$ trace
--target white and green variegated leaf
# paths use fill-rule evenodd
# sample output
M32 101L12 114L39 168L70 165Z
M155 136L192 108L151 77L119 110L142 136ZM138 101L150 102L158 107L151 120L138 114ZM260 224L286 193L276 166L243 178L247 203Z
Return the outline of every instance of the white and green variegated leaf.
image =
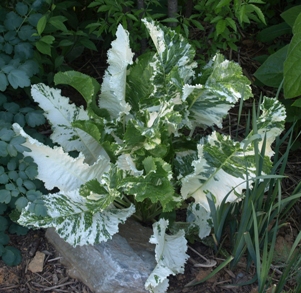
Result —
M182 99L187 101L189 105L192 127L199 126L206 128L207 127L215 125L221 128L222 126L222 120L228 113L229 109L235 105L241 98L246 99L252 97L250 82L243 74L240 66L234 62L226 60L224 58L221 54L217 54L205 69L210 72L205 84L191 85L185 85L183 88L183 94Z
M188 205L187 212L187 220L190 224L189 228L187 229L193 229L195 226L198 230L198 236L202 239L206 237L210 234L211 230L211 227L208 221L211 219L210 215L210 211L204 208L201 204L197 203L191 203Z
M109 66L106 71L103 80L99 102L99 107L108 111L110 115L112 120L119 119L122 114L128 114L131 108L131 106L125 101L126 95L126 86L127 68L129 64L132 64L133 53L132 52L129 45L129 36L127 31L123 29L123 28L120 24L117 29L116 36L117 36L116 40L112 42L112 48L108 52L108 60Z
M186 254L187 248L187 242L185 238L185 234L184 230L179 230L176 234L172 235L167 235L166 231L169 221L162 218L157 222L153 225L153 229L154 233L150 239L150 243L156 244L155 252L155 256L157 263L157 265L147 280L145 284L146 289L153 293L163 293L167 291L168 285L168 281L167 277L170 275L173 275L184 272L184 266L189 256Z
M209 212L209 207L206 196L209 193L213 194L216 205L220 205L226 195L227 197L226 202L238 201L238 197L247 186L246 180L256 177L256 162L254 144L251 138L255 135L252 131L247 138L241 142L235 142L228 136L222 135L214 131L210 136L202 140L198 147L198 159L192 162L195 171L182 179L182 184L181 193L184 198L191 196L195 198L196 203L201 203ZM260 147L266 136L266 152L263 163L263 174L267 174L270 170L272 165L270 158L273 154L271 150L271 145L284 128L285 111L283 106L275 99L264 98L261 109L263 114L257 119L258 136L261 137Z
M84 162L84 157L80 155L79 157L75 158L70 157L61 147L56 147L52 148L44 145L26 134L22 128L16 123L13 126L14 131L18 134L26 138L26 141L23 145L31 150L31 152L24 152L24 156L31 156L38 166L38 173L37 178L45 182L45 187L50 190L56 187L63 191L75 190L88 181L95 178L99 178L110 169L110 162L105 158L100 156L96 162L92 165L89 165Z
M45 228L54 227L61 238L73 246L99 243L112 238L112 236L118 232L118 224L122 223L136 211L133 205L126 209L117 209L113 206L109 206L106 210L100 211L96 208L92 209L93 205L87 204L87 200L83 197L79 195L79 190L73 190L63 194L57 193L43 196L43 201L44 205L47 209L48 216L44 217L37 216L33 213L29 213L29 205L23 210L18 222L22 225L30 227Z
M194 69L197 65L194 61L195 51L193 47L189 44L188 40L181 35L172 30L168 29L157 22L147 18L142 20L144 23L149 33L156 48L157 52L158 59L160 64L164 66L162 73L169 74L175 78L174 83L179 82L183 84L187 83L195 74ZM159 76L161 74L158 72Z
M232 141L230 137L214 132L198 145L198 160L193 161L194 171L192 174L188 175L182 179L182 184L181 193L184 198L187 198L191 196L195 198L195 202L202 204L209 212L209 207L206 196L209 191L214 195L217 205L219 205L228 192L230 193L226 201L234 201L238 198L235 193L241 194L242 190L246 188L246 183L242 183L246 180L247 169L252 178L255 174L255 162L250 162L245 158L243 148L239 142ZM231 190L235 187L235 191Z
M73 104L69 104L69 99L61 95L61 91L56 89L51 88L43 84L37 84L32 86L31 92L34 99L44 111L44 114L50 122L52 126L52 130L51 139L63 147L63 149L67 152L75 150L84 154L86 163L92 164L97 160L100 155L107 155L101 146L92 136L78 128L72 127L72 122L79 120L88 120L89 117L86 111L81 107L77 107Z
M276 137L280 135L283 130L286 117L286 113L285 108L277 99L272 98L264 97L262 102L260 105L261 114L257 121L257 125L258 133L262 139L258 146L261 151L262 144L266 135L266 140L265 155L271 158L274 154L274 152L271 148L272 143L275 141ZM253 130L248 137L254 134Z
M191 45L182 36L152 20L148 19L144 19L143 21L158 51L154 54L146 54L140 57L137 63L129 70L128 81L128 99L133 106L133 109L138 109L142 111L145 109L150 109L149 112L153 112L152 107L161 106L162 103L169 101L175 105L179 105L184 104L180 97L183 85L192 79L196 65L194 58L195 52Z

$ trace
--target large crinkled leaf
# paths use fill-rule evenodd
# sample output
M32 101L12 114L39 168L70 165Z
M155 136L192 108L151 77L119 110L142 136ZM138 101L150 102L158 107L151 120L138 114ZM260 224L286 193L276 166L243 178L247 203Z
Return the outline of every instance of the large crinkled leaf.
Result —
M235 201L237 198L236 194L231 190L236 186L235 190L239 195L246 186L246 184L240 184L246 180L247 166L249 174L255 176L255 165L247 161L244 155L243 147L237 142L232 141L230 137L222 135L214 131L209 137L198 145L198 155L199 159L194 161L192 164L194 167L194 172L182 179L182 184L181 193L184 198L194 197L196 202L201 204L209 211L209 207L206 196L209 191L215 196L216 204L219 205L228 192L231 192L226 201Z
M129 46L129 39L128 32L124 30L120 24L117 29L116 36L117 36L116 40L112 42L112 48L108 52L108 60L109 66L106 71L103 80L99 102L99 107L108 111L112 119L118 119L123 113L127 115L132 107L126 102L125 97L126 83L127 69L128 65L132 63L133 54Z
M262 139L259 143L259 149L261 149L264 137L266 137L265 155L270 158L275 154L271 147L275 139L280 135L284 128L285 118L286 120L286 114L285 107L276 99L265 97L260 105L261 114L257 121L257 125L258 133ZM255 133L252 131L247 137L250 137Z
M243 189L246 189L247 185L246 180L256 176L256 165L254 145L251 139L255 133L251 132L243 142L235 142L228 136L222 135L214 131L210 136L202 140L198 147L198 159L192 162L195 171L182 179L182 184L181 193L184 199L191 196L195 198L196 203L201 203L209 212L209 207L206 196L209 193L213 194L216 205L220 205L225 196L228 196L226 202L232 202L238 200L237 195L242 194ZM284 128L285 112L284 107L275 99L265 98L261 106L262 114L257 120L258 134L261 140L259 148L266 137L266 153L264 158L263 173L267 174L270 170L272 165L270 159L273 154L271 148L271 144Z
M183 85L191 79L194 75L194 69L197 65L193 60L195 52L189 43L181 36L157 23L158 22L143 20L154 42L157 49L157 53L153 55L151 60L149 61L149 65L144 69L150 72L149 80L143 81L152 85L152 92L142 100L137 102L142 106L146 108L154 106L157 106L166 101L171 101L176 105L184 103L180 98ZM129 81L131 81L131 75L129 75ZM136 85L132 82L133 87ZM145 73L143 76L147 76Z
M163 72L165 74L169 74L173 75L176 79L174 82L178 81L184 84L188 82L194 75L194 68L198 65L194 61L195 51L193 47L189 44L188 40L181 35L163 26L157 22L147 18L142 20L144 23L149 33L156 48L158 56L159 62L164 65Z
M171 211L180 204L180 198L175 196L174 188L171 182L172 177L171 166L160 158L148 157L144 159L143 163L146 175L136 176L127 176L123 181L123 185L126 193L129 194L135 195L135 199L139 202L141 202L145 199L149 199L151 202L155 203L160 202L164 211Z
M26 138L26 142L23 145L31 150L31 152L24 152L24 156L31 156L38 166L38 173L37 178L45 182L45 187L50 190L57 186L62 191L68 191L77 189L81 185L92 179L101 177L103 173L109 170L110 164L106 158L100 156L96 162L92 165L84 164L84 157L80 155L79 157L75 158L70 157L61 147L56 147L52 148L44 145L26 134L22 128L16 123L13 126L14 131L18 134Z
M52 126L52 130L51 139L63 147L63 149L67 152L75 150L84 154L86 163L92 164L97 160L100 155L106 156L106 153L98 142L91 136L87 133L79 129L72 126L72 122L78 120L88 120L89 117L86 111L81 107L77 107L73 104L69 104L69 99L61 95L61 91L56 89L51 88L43 84L37 84L32 86L31 92L34 99L44 111L44 114L50 122Z
M186 254L187 248L187 242L185 238L185 234L184 230L179 230L176 234L172 235L167 235L166 231L169 221L162 218L157 222L153 225L153 229L154 233L150 239L150 243L156 244L155 252L155 256L157 263L157 265L147 280L145 284L146 289L153 293L163 293L167 291L168 285L168 281L167 277L170 275L174 275L184 272L184 266L189 256Z
M79 189L63 193L59 193L51 194L43 196L43 201L44 205L47 209L48 216L44 217L39 217L34 214L29 212L29 205L23 210L18 222L22 225L30 227L43 228L54 227L61 238L73 246L99 243L112 238L112 236L118 232L118 224L122 223L136 211L133 205L126 209L117 209L113 206L110 206L101 212L98 208L91 209L92 205L83 197L79 195Z
M192 122L192 127L198 126L207 127L215 125L221 128L222 126L222 120L228 112L230 108L234 106L241 98L246 99L252 97L250 82L242 73L241 67L234 62L226 60L224 58L221 54L217 54L210 63L209 62L205 70L211 73L204 84L192 85L185 85L183 89L183 94L182 99L187 101L189 105L191 124Z

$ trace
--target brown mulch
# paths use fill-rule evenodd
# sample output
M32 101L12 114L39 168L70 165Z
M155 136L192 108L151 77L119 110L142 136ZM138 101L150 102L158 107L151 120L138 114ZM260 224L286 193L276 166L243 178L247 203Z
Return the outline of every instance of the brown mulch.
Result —
M61 257L57 255L52 245L47 240L45 237L45 232L42 230L31 230L24 236L18 236L10 235L10 245L12 245L20 250L22 255L22 261L20 265L13 267L8 267L0 259L0 292L15 293L30 293L47 292L51 293L56 292L83 293L94 293L86 286L77 280L71 278L67 273L67 269L60 262ZM31 261L33 260L38 251L39 252L45 255L41 272L33 272L29 269Z

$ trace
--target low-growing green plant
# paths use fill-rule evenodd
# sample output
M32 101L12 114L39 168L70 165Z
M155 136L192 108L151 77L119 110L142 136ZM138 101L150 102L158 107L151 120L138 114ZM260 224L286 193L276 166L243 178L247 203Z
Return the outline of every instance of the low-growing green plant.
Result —
M45 119L41 111L28 106L24 107L20 107L17 103L13 102L5 94L0 94L0 256L5 263L11 266L19 264L21 260L21 255L19 250L9 245L9 237L6 232L22 235L26 234L27 230L26 228L16 224L22 209L29 204L31 205L31 211L39 215L46 215L46 210L42 203L39 199L42 194L40 190L44 191L42 182L35 179L37 172L37 166L30 157L24 157L22 154L27 148L22 145L25 141L23 137L15 134L12 128L12 123L17 122L21 124L29 132L37 138L41 139L41 136L33 128L44 123Z
M27 139L23 146L31 150L23 153L33 158L38 167L38 178L44 182L47 189L58 188L59 192L43 195L42 199L47 211L47 216L39 216L31 211L30 205L24 208L18 222L22 225L30 227L55 227L58 234L73 246L96 243L110 239L118 230L118 225L140 210L147 211L150 204L157 205L151 212L155 216L161 211L160 217L155 217L153 227L154 233L150 241L155 244L157 265L144 286L152 292L164 292L168 286L168 275L184 272L184 263L188 259L186 235L194 233L201 239L210 234L213 220L210 210L210 200L217 208L224 202L244 201L244 191L257 175L257 145L260 150L263 143L266 151L263 155L261 172L268 175L273 165L270 159L273 154L271 145L284 128L285 110L278 100L264 97L256 123L256 129L249 132L243 140L237 141L213 129L222 127L222 120L230 109L241 99L249 99L252 95L249 80L242 75L242 71L238 64L227 60L219 53L203 68L198 69L202 74L196 76L195 50L182 36L150 19L143 19L144 23L155 45L156 51L146 53L133 62L133 54L130 48L128 32L119 24L117 31L117 37L108 53L108 67L101 86L94 78L72 71L55 74L54 83L71 85L81 93L87 104L86 109L69 103L69 99L61 96L60 91L42 84L32 85L32 95L52 125L51 140L61 146L52 148L38 142L24 131L16 122L13 126L16 133ZM176 209L187 206L187 222L179 223L175 219ZM209 136L194 135L196 129L213 128ZM78 157L70 157L69 152L78 152ZM185 199L193 199L189 204Z
M11 10L1 4L0 5L0 91L5 91L9 85L14 89L28 87L31 83L30 78L39 72L39 67L34 57L34 45L37 39L34 35L36 32L36 26L41 15L37 10L38 10L42 3L42 0L35 0L30 4L26 2L18 2Z

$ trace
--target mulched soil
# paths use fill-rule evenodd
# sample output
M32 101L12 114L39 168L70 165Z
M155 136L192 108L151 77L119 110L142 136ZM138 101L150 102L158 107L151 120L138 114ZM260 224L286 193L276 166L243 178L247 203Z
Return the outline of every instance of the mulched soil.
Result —
M60 263L60 257L52 246L45 238L43 230L30 231L26 236L10 236L10 245L17 247L22 252L22 260L21 264L15 267L8 267L0 259L0 292L15 293L56 292L93 293L88 287L79 281L70 277L67 272L67 268ZM204 258L220 263L224 260L215 255L211 248L201 243L194 243L187 252L190 256L185 268L185 274L170 277L170 286L168 292L173 293L177 293L184 292L188 293L211 292L226 293L234 292L238 293L249 292L256 293L256 284L240 287L234 284L242 283L252 279L255 274L255 270L253 266L246 272L245 263L243 259L235 270L224 269L204 283L191 287L184 287L192 281L200 280L209 274L213 268L204 267L205 262ZM240 63L243 68L244 73L250 80L254 80L252 73L254 73L258 65L252 58L258 55L261 55L264 48L261 44L255 43L246 37L242 42L240 53L231 52L227 52L227 56ZM73 68L94 77L100 82L105 68L106 57L106 53L83 54L82 58L77 60L72 64ZM301 152L296 151L291 153L288 165L286 171L287 178L282 181L284 194L290 195L294 188L301 179ZM300 200L292 210L289 216L289 224L279 232L280 239L292 243L301 227L301 203ZM29 270L29 265L38 250L46 255L43 266L43 271L34 273ZM229 126L236 123L235 110L221 131L227 133ZM261 91L264 90L266 96L273 96L273 92L269 89L265 89L254 87L254 94L259 96ZM74 93L72 100L80 105L83 102L80 97ZM283 246L283 242L279 241L276 248L281 256ZM244 130L243 124L239 127ZM277 280L277 271L274 276Z

